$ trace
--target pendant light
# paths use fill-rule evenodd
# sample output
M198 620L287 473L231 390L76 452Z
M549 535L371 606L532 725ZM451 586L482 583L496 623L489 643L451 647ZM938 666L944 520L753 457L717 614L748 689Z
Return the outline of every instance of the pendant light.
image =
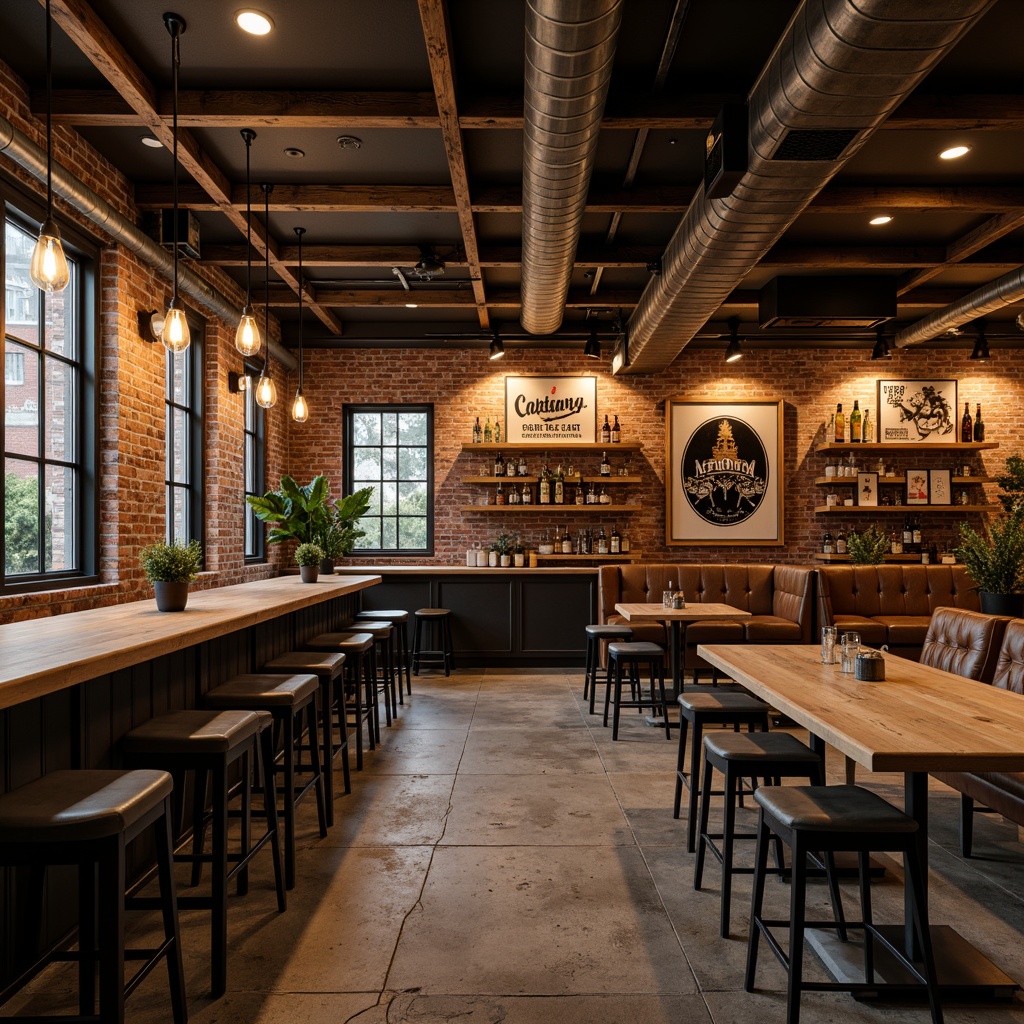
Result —
M240 133L246 145L246 206L247 240L246 296L235 338L236 349L244 356L252 356L258 353L261 343L261 338L256 318L251 307L251 215L250 192L250 150L252 141L257 137L254 130L245 127Z
M743 358L743 353L740 340L738 336L738 332L740 321L738 317L731 317L727 322L730 334L730 340L726 350L725 359L726 363L732 363L738 361Z
M292 407L292 417L296 422L303 423L308 419L309 412L308 405L303 393L303 324L302 237L306 229L302 227L295 227L294 231L298 239L298 270L299 326L299 372L298 385Z
M69 284L70 272L61 242L60 233L53 216L52 165L52 25L50 9L50 0L46 0L46 139L47 161L47 214L32 252L29 271L32 282L41 290L52 293L63 290Z
M162 16L171 38L173 108L172 113L173 161L173 293L165 318L161 339L166 349L174 353L184 352L190 344L190 333L184 310L179 306L178 284L179 207L178 198L178 76L180 61L180 37L186 28L186 23L180 15L168 12Z
M266 279L265 326L266 345L264 365L257 383L255 397L257 404L264 408L270 408L276 404L277 396L276 387L270 373L269 356L270 340L269 314L270 296L270 244L269 221L269 196L274 186L264 183L261 187L264 195L265 219L264 227L266 234L265 244L266 254L265 272Z

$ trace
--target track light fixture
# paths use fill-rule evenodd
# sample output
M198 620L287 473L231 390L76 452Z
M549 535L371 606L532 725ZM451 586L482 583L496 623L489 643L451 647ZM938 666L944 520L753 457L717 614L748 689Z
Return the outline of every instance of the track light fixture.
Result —
M46 141L47 163L47 213L31 255L29 274L36 287L49 293L63 290L69 284L70 272L53 213L52 168L52 25L50 0L46 0Z
M730 340L725 353L725 362L730 363L736 362L743 358L743 353L738 335L738 330L740 323L739 317L731 317L727 322L730 333Z
M246 145L246 213L247 235L246 296L235 338L236 349L244 356L249 357L258 353L261 343L261 336L251 303L251 245L250 156L251 143L257 137L254 130L245 127L240 133Z
M273 188L272 184L262 184L261 188L264 195L265 219L264 228L266 235L266 259L265 268L266 278L265 331L266 343L264 364L256 388L256 402L263 408L271 408L277 401L276 386L270 374L269 356L270 342L269 313L270 297L270 244L269 221L269 197Z
M592 327L590 336L585 344L583 352L585 357L596 358L600 358L601 354L601 345L597 335L596 328Z
M890 360L892 357L888 342L885 338L881 326L876 329L876 340L871 357L872 360Z
M296 422L303 423L308 419L309 411L303 392L303 321L302 238L306 229L302 227L295 227L294 231L298 239L298 268L299 330L299 372L298 385L292 407L292 417Z
M489 359L493 360L501 358L505 355L503 343L500 338L496 327L492 333L492 339L489 346Z
M988 342L984 332L985 321L978 321L978 331L974 347L970 357L971 360L986 360L990 359L990 355Z

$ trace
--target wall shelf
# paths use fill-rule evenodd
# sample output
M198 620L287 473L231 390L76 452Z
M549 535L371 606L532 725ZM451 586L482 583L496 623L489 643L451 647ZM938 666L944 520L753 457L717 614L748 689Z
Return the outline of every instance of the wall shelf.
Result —
M965 512L988 512L995 511L997 507L990 505L969 505L952 504L948 505L889 505L867 506L816 506L813 511L817 514L831 514L848 513L853 514L880 513L884 514L891 513Z
M819 477L814 480L815 486L824 486L843 485L856 486L858 482L857 477ZM953 476L950 481L954 484L959 484L963 485L995 483L997 478L985 476ZM905 476L885 476L878 479L879 485L905 485L906 480Z
M886 554L883 560L887 563L920 564L920 554ZM849 554L826 554L818 552L813 556L814 560L827 563L849 563L853 561ZM928 563L931 564L945 564L943 563Z
M825 442L817 445L814 450L819 453L859 451L874 452L926 452L931 451L958 452L992 450L999 448L999 442L936 442L878 443Z
M638 476L578 476L564 477L564 486L579 486L590 483L606 485L617 485L638 484L642 483L642 477ZM500 477L492 476L469 476L461 478L461 484L473 484L494 485L498 483L507 484L539 484L539 476L526 476ZM855 479L851 478L851 483L856 483Z
M640 444L626 443L581 442L567 443L541 442L531 443L490 442L485 443L462 442L462 452L529 451L539 453L557 454L564 451L607 452L611 454L616 451L639 452L641 448Z
M638 551L624 554L563 554L559 553L547 555L536 554L538 563L551 561L556 562L582 563L598 561L602 563L626 563L642 561L642 554Z
M507 504L502 505L492 504L461 506L461 511L466 513L479 512L489 513L493 512L508 513L570 512L585 515L611 513L628 514L637 512L641 510L641 506L635 505L592 504L588 505L562 504L538 504L534 503L529 505L515 504L511 505Z

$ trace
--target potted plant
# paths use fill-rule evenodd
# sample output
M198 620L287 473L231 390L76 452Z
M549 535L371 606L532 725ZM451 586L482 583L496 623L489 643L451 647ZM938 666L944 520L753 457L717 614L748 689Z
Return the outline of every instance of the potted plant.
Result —
M318 577L320 561L324 558L324 550L317 544L307 542L299 545L295 552L295 560L300 569L300 575L303 582L308 583L315 583Z
M202 566L203 555L201 545L194 540L185 545L175 540L170 543L160 542L146 546L139 553L140 563L147 578L153 585L158 610L164 612L185 610L189 585L196 577Z
M333 574L335 561L352 552L355 542L366 533L357 527L358 520L368 511L373 488L365 487L343 498L324 505L316 514L311 537L324 551L325 556L320 571L325 574Z
M1018 505L1010 512L1001 514L989 523L979 532L965 522L960 524L960 543L954 550L955 555L965 566L980 593L981 609L988 614L1020 616L1024 607L1024 506Z
M500 566L507 567L511 565L511 555L515 542L515 538L511 535L502 531L497 536L492 546L492 550L497 554Z
M890 541L884 532L873 525L860 533L850 532L847 541L847 550L852 562L856 564L878 564L883 562L885 554L890 551Z

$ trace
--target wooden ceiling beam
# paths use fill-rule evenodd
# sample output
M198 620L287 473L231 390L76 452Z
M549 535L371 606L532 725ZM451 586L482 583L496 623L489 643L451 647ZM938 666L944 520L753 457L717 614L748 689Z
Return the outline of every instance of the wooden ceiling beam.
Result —
M898 298L897 305L899 309L932 308L947 305L956 301L968 292L968 288L936 288L928 289L920 288ZM746 309L758 309L760 292L756 289L738 289L729 294L723 305L731 308Z
M303 244L303 262L306 267L355 267L412 267L423 255L417 246ZM246 249L244 245L203 245L201 256L201 263L213 266L244 266L246 262ZM279 246L277 257L282 263L292 266L298 263L298 246ZM459 254L443 257L447 267L466 267L466 260Z
M428 288L409 291L399 288L340 288L322 287L315 290L317 302L332 308L405 308L413 301L419 308L471 308L475 306L475 298L470 289L446 289ZM588 288L569 291L566 302L566 308L581 309L608 306L626 308L635 306L640 296L640 290L607 292L597 297L590 294ZM521 295L517 289L494 290L488 297L488 308L517 311L521 305ZM283 288L271 289L270 308L285 309L298 308L298 299L294 294ZM254 306L263 307L263 295L257 294L254 298Z
M477 306L479 323L482 328L490 327L490 322L480 264L474 215L471 204L470 188L461 128L459 123L450 30L445 0L417 0L438 111L438 118L446 150L452 187L454 192L463 240L463 245Z
M157 108L157 92L124 47L84 0L53 0L51 10L54 21L103 75L168 150L173 146L172 125L164 120ZM231 201L231 187L225 175L205 153L189 130L178 125L178 155L181 168L193 177L230 221L244 235L247 229L245 214L234 208ZM269 246L271 262L279 276L298 293L300 284L288 268L275 261L274 247L257 219L253 218L252 239L261 256L265 256ZM310 309L334 333L341 334L341 324L332 314L318 307L310 295ZM168 36L168 60L170 55L170 44Z

